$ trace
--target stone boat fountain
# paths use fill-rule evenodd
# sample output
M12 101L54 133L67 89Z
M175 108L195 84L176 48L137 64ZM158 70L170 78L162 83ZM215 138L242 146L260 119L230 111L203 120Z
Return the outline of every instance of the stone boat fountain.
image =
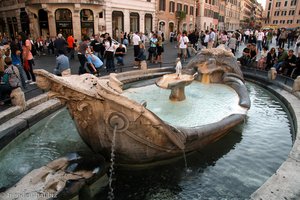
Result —
M243 121L250 106L250 100L246 89L241 71L232 53L224 49L212 49L210 50L203 50L184 68L182 76L187 77L187 80L174 82L174 68L161 68L126 72L118 74L110 74L110 76L99 78L89 74L80 75L73 75L66 77L59 77L43 70L34 70L37 77L37 83L40 88L50 90L49 94L51 97L60 99L67 107L75 123L81 137L89 146L94 152L100 153L109 159L110 155L113 136L113 130L116 129L117 133L115 139L116 144L115 149L116 159L116 163L122 165L134 165L154 163L181 156L184 152L188 153L194 151L214 142L223 136L232 128L239 124ZM220 84L228 86L237 94L238 98L236 105L237 109L216 122L202 125L190 126L180 126L172 124L163 120L146 106L147 102L140 103L125 96L123 91L129 83L144 80L155 79L157 86L171 89L170 103L179 100L178 102L185 102L183 95L177 95L173 90L179 87L181 91L177 94L184 94L184 90L188 91L190 86L187 86L192 82L203 82L213 84ZM192 105L197 107L203 105ZM188 95L185 99L189 99Z

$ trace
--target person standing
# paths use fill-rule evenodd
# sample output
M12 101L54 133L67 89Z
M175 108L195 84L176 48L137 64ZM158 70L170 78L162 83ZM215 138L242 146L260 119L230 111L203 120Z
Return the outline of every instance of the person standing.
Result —
M26 88L25 72L21 62L21 57L20 59L21 52L20 50L16 50L13 54L13 51L11 54L12 64L18 68L20 76L19 75L21 82L22 86L25 90L27 87Z
M80 43L78 53L78 57L80 64L79 70L78 74L80 74L78 75L86 73L85 65L86 61L86 56L85 56L87 49L89 52L88 43L90 40L91 39L87 36L84 36L83 41Z
M279 48L280 46L283 50L284 48L285 44L287 40L288 34L285 28L283 28L279 36Z
M114 51L115 51L113 43L112 45L112 40L110 36L109 36L105 42L105 47L106 51L105 55L106 59L106 68L107 72L115 72L114 55Z
M234 55L235 55L235 51L237 42L236 36L234 33L231 38L230 38L228 42L228 46L231 50Z
M158 43L157 35L154 33L150 39L150 46L148 50L149 54L148 55L148 60L152 63L153 63L157 53L157 41Z
M31 83L35 83L36 79L35 75L33 72L33 67L34 63L33 56L31 52L32 46L32 44L30 40L26 35L25 33L22 33L21 38L22 36L22 52L23 64L27 78L27 80L33 82Z
M177 57L183 56L184 62L186 61L187 57L187 49L189 41L188 37L187 36L187 32L185 31L183 31L182 35L179 39L179 55L181 55Z
M75 41L73 36L71 35L73 34L70 34L67 39L68 46L67 47L68 52L69 56L70 59L74 59L75 58L74 55L74 45Z
M208 48L210 48L208 49L213 48L216 36L216 35L213 28L211 28L210 31L208 45L207 49Z
M141 41L140 36L139 38L138 32L135 32L132 37L132 40L134 48L134 57L136 58L139 52L139 41Z
M174 32L172 30L170 33L170 37L169 35L170 39L170 43L174 42L173 41L174 36Z
M207 30L206 29L203 41L203 47L204 45L207 49L208 46L209 38L209 31Z
M157 48L157 52L156 61L154 62L159 63L163 62L162 61L162 53L164 52L163 41L162 36L160 35L158 35Z
M58 50L60 50L64 51L65 54L66 52L66 47L68 44L63 37L61 33L59 33L56 40L54 41L54 45L55 51L56 49L55 55L58 56Z
M102 58L101 53L101 46L103 46L100 40L100 39L99 35L95 35L95 38L94 39L90 44L91 49L97 57L101 59Z
M257 47L258 51L260 51L261 53L262 48L262 44L264 36L264 34L260 29L259 32L257 34Z

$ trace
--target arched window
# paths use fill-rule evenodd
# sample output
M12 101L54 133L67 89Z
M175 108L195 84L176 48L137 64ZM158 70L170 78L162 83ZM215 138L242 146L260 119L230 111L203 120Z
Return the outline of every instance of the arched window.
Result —
M72 19L72 12L68 9L57 9L55 12L56 27L57 33L57 34L60 33L66 38L70 35L73 34Z
M16 17L12 17L13 24L14 30L14 31L13 35L16 36L19 31L18 30L18 25L17 18Z
M85 35L91 37L94 33L94 18L92 10L88 9L84 9L80 11L81 28L81 35L83 36Z
M140 22L139 18L139 14L137 13L130 13L130 30L131 32L135 32L139 31L139 20Z
M26 13L25 8L21 8L20 11L20 20L22 33L23 32L27 34L29 34L29 18L27 12Z
M145 28L144 32L145 34L149 34L152 30L152 15L150 14L145 14L145 20L143 21L145 21L144 25L145 23Z
M4 20L2 19L4 18L0 18L0 32L3 33L5 32L6 25Z
M123 31L124 31L124 17L123 12L119 11L113 11L112 14L112 24L113 38L117 39L117 36L118 38L120 32Z
M8 30L11 38L12 37L14 36L14 32L12 20L9 16L7 19Z
M38 16L40 29L40 34L44 36L46 36L49 32L48 16L48 14L44 9L40 9L38 12Z

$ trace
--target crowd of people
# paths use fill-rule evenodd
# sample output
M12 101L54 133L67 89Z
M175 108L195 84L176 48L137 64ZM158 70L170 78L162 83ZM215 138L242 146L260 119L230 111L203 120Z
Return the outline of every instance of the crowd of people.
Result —
M11 91L19 87L26 88L26 83L34 84L36 80L35 76L33 72L34 60L33 49L33 45L32 41L28 38L26 34L22 33L19 33L18 37L10 39L2 36L1 41L2 44L0 54L0 76L1 80L0 89L0 103L1 105L5 103L5 100L9 101L9 98Z
M162 31L152 32L148 34L137 32L128 34L121 32L116 35L114 40L108 33L92 35L93 37L84 36L79 43L71 34L64 38L62 34L58 34L56 38L52 40L48 35L44 40L41 36L35 40L29 38L26 34L21 32L16 38L9 38L4 35L0 36L1 49L0 54L0 75L1 79L0 92L0 100L6 99L14 88L19 87L26 88L28 84L35 84L35 76L33 72L34 62L34 56L40 56L48 54L52 54L56 56L56 65L53 71L56 75L64 76L68 76L72 73L69 62L77 57L80 64L77 74L92 73L99 77L101 68L105 68L108 73L115 72L116 66L123 66L128 46L133 46L134 56L132 60L134 63L134 68L138 68L142 61L147 61L150 63L161 63L163 59L165 37ZM177 59L183 62L194 53L203 48L212 48L221 45L225 45L235 55L242 43L246 44L241 57L238 59L242 65L256 67L262 70L268 70L273 67L280 73L294 78L299 75L300 51L300 37L299 32L289 31L285 29L280 29L276 31L270 30L252 30L220 31L212 29L204 31L196 31L170 32L169 40L177 49ZM272 44L274 38L276 38L276 45ZM277 50L269 47L278 46Z
M243 50L242 56L238 59L242 65L246 66L255 67L261 70L269 70L273 67L276 69L277 73L294 78L300 75L300 34L294 31L288 31L284 28L275 31L271 30L264 31L260 30L249 32L249 36L247 39L245 36L245 41L247 45ZM276 44L271 45L274 37Z

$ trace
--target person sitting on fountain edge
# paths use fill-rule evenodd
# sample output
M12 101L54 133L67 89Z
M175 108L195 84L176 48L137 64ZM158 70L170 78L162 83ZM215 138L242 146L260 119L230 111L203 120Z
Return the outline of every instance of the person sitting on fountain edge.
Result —
M243 55L239 58L236 60L240 62L241 66L249 66L251 62L250 51L250 49L248 48L244 48L243 51Z
M65 54L64 50L59 49L57 53L58 53L58 57L56 59L56 66L54 70L54 74L58 75L59 76L67 76L71 75L71 71L69 63L69 59Z
M5 64L6 64L6 68L3 75L0 86L0 101L1 99L0 105L4 105L3 99L4 100L9 97L12 91L17 88L21 86L20 76L18 68L12 64L12 61L10 57L6 57L4 60Z
M120 44L118 48L117 48L115 52L115 56L117 60L117 65L122 65L123 67L124 63L123 56L126 54L125 49L121 43Z

